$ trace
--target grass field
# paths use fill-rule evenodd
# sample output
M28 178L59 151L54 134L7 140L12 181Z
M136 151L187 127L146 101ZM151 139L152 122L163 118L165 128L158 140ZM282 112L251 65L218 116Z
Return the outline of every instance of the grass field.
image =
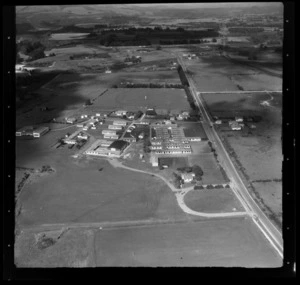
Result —
M164 165L168 165L168 167L173 169L176 170L176 169L181 167L185 167L189 166L187 157L159 157L158 159L158 163Z
M202 139L207 139L207 136L205 132L201 123L193 123L185 122L183 123L177 122L178 126L183 127L185 136L188 137L199 137Z
M202 183L205 184L213 184L224 183L228 182L224 179L216 161L213 154L211 153L202 153L204 154L192 155L188 157L190 165L194 165L195 164L199 165L202 169L204 173L203 177L202 178Z
M116 89L111 89L102 96L97 99L94 103L93 106L104 108L122 108L135 110L140 109L144 110L147 107L154 107L166 109L171 110L189 110L189 107L184 90L178 89L171 90L158 88L158 89L151 88L145 89L136 88L132 89L124 88L118 88Z
M134 228L98 231L95 236L97 257L96 258L98 266L160 266L164 267L173 266L193 266L200 267L204 266L247 267L278 267L282 265L282 262L256 227L250 220L242 218L235 219L214 220L192 223L162 225L146 228Z
M56 171L54 174L40 178L36 181L25 186L20 196L19 200L22 205L22 212L19 217L19 221L21 225L34 225L47 223L119 221L148 219L151 218L184 218L186 216L178 206L175 198L167 186L157 178L121 169L115 169L107 162L100 159L98 160L83 159L79 161L74 160L65 154L62 161L62 153L51 154L52 162L45 158L39 157L39 163L50 164ZM104 167L101 172L97 171L100 167ZM34 161L30 165L36 165ZM32 152L31 156L36 156Z
M275 103L276 100L280 100L279 95L273 93L272 95L264 93L242 94L243 93L235 94L219 94L201 94L206 103L212 116L222 116L220 115L228 116L245 115L243 116L252 115L262 115L265 111L265 107L261 105L262 102L271 100L272 97L276 96L274 102L270 101L271 104Z
M245 211L230 188L221 188L219 189L215 189L192 191L189 192L184 196L184 200L187 206L193 210L196 211L208 213L224 212Z
M15 263L17 267L92 267L123 266L127 267L146 266L160 266L164 267L177 266L184 266L205 267L209 266L234 267L280 267L283 263L251 220L242 218L184 223L156 225L145 227L131 227L99 230L91 229L68 229L54 245L42 250L38 248L35 239L37 232L24 232L17 237L15 245Z
M24 233L18 236L17 236L15 244L15 265L20 268L25 267L25 268L40 267L46 268L49 267L86 267L93 266L93 253L92 249L93 231L89 230L74 229L68 231L62 235L58 241L52 246L43 250L39 249L37 246L35 238L35 233Z

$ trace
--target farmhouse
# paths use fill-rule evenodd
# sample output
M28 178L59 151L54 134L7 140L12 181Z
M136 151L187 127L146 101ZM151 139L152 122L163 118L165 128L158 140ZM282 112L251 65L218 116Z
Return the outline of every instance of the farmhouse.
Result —
M182 172L181 177L184 182L184 183L188 183L192 181L194 178L195 174L193 173L183 173Z

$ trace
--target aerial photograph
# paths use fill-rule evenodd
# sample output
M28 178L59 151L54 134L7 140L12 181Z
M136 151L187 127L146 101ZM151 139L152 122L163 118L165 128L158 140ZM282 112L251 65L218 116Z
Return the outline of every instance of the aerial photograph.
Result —
M84 5L15 6L16 44L15 81L16 97L16 138L14 263L17 268L140 267L204 267L279 268L283 266L282 210L282 86L284 5L278 2L214 3L114 4Z

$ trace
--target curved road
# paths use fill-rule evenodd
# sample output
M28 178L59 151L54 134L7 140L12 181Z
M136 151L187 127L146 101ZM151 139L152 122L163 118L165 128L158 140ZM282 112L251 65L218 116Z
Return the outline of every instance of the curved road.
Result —
M177 55L178 61L181 65L190 85L190 89L202 115L203 121L203 126L208 137L210 141L214 143L219 156L221 159L224 167L231 181L231 185L233 190L246 209L247 212L251 213L254 222L259 228L281 257L283 257L283 241L281 233L267 217L256 203L248 191L233 164L220 138L214 128L209 115L206 109L201 96L201 93L197 91L192 80L187 72L186 66L183 61L179 55Z
M109 159L108 161L113 165L111 166L123 168L129 170L147 174L155 176L163 180L175 194L178 204L183 211L188 214L204 217L208 218L229 217L243 216L248 215L248 212L237 212L217 213L208 213L198 212L191 209L186 205L183 198L189 191L193 190L193 186L185 189L184 190L175 188L169 181L162 176L161 175L133 168L123 165L122 163L117 160L113 159Z

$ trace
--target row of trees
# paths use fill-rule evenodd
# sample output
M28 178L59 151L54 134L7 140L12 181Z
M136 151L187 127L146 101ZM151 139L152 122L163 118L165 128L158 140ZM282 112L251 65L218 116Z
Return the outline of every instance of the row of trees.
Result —
M122 84L121 82L122 87L129 88L170 88L183 89L183 85L179 84L175 84L163 83L165 84L159 83L130 83ZM113 85L113 88L118 88L118 86L117 85Z

